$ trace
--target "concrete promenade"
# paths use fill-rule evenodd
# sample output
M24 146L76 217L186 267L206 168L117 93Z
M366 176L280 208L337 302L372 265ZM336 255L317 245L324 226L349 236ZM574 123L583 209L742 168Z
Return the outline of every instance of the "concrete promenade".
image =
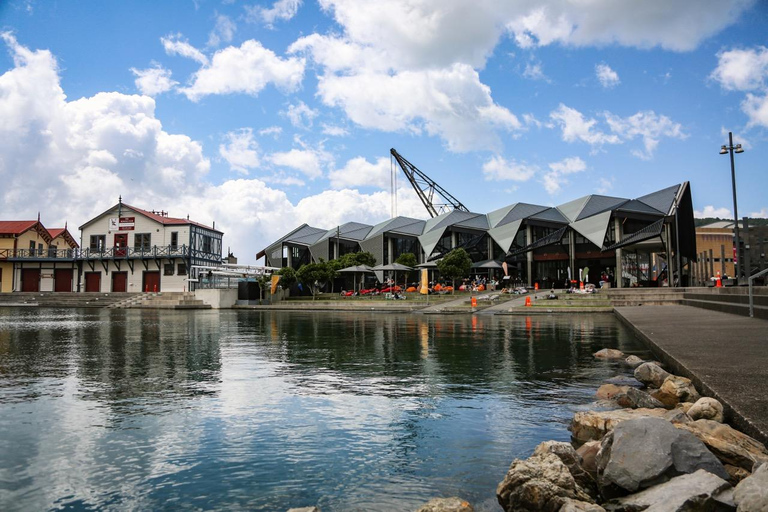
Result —
M718 399L724 404L728 418L736 427L763 442L768 444L768 320L757 319L687 306L668 306L657 306L615 307L615 315L626 323L642 338L670 372L690 378L703 393Z

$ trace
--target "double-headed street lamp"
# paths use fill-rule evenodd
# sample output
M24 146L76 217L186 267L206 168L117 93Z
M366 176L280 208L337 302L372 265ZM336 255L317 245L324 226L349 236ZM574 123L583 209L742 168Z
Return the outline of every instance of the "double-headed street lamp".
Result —
M739 226L739 220L737 206L737 202L734 159L734 153L743 153L743 149L741 143L734 146L733 141L732 132L729 132L729 144L721 146L720 154L730 154L733 199L734 209L734 218L735 222L734 227L735 232L736 254L736 259L735 270L738 285L742 283L741 275L744 262L742 258L740 243Z

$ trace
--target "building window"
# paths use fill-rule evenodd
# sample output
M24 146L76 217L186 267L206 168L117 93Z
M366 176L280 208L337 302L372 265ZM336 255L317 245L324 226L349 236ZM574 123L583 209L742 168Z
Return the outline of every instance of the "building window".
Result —
M183 276L187 275L187 264L185 263L179 263L179 268L177 272L176 273L181 276Z
M93 252L103 252L106 245L106 235L90 235L90 250Z
M171 232L171 238L170 242L171 248L172 250L176 250L178 247L178 232Z
M138 252L146 252L150 251L151 243L151 233L146 233L142 234L138 233L134 235L134 250Z
M42 243L39 243L38 246L38 254L39 256L43 256L44 254L44 247Z
M211 237L206 235L203 235L202 240L202 252L207 253L211 253Z
M170 276L174 275L174 264L170 263L171 264L165 264L164 267L164 275L166 276Z
M32 256L35 254L36 248L36 242L30 240L29 247L30 256Z

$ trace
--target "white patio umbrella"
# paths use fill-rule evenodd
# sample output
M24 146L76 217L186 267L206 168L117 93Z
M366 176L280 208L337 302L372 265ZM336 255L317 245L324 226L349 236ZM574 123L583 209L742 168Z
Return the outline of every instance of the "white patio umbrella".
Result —
M340 268L339 272L350 273L354 273L353 279L354 281L354 291L358 291L357 290L356 278L358 273L373 273L373 269L365 265L356 265L341 269Z

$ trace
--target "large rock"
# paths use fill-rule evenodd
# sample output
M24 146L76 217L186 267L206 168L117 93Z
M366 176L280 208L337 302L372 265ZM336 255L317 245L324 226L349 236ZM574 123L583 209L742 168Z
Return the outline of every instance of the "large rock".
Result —
M575 500L569 498L565 498L564 503L559 510L559 512L606 512L604 508L596 504Z
M659 389L655 389L650 391L650 395L655 399L661 402L667 409L672 409L678 406L680 402L677 396L664 392Z
M435 498L431 500L426 504L419 508L416 512L474 512L474 509L470 503L457 497L452 497L448 498Z
M644 362L642 359L635 355L629 355L625 360L626 363L632 367L635 368L640 365Z
M625 376L615 376L610 378L603 381L605 383L610 384L614 384L618 386L628 386L640 388L645 387L645 384L644 384L633 377Z
M598 440L593 441L588 441L576 450L577 455L579 456L581 468L596 479L597 471L596 456L599 451L601 442Z
M627 420L642 417L664 417L667 412L663 409L620 409L608 411L589 411L576 413L569 428L572 434L574 441L579 445L588 441L596 440L600 440L618 424Z
M568 469L558 456L553 453L547 452L535 455L525 460L516 459L512 464L504 479L497 487L497 500L505 512L535 512L539 511L550 512L557 512L565 503L565 499L569 498L590 503L592 499L577 483Z
M763 444L747 435L736 430L728 425L709 420L700 419L686 424L675 424L676 427L690 432L707 445L710 450L724 463L733 465L751 471L755 463L768 463L768 452Z
M602 494L607 497L618 496L637 491L663 482L682 474L692 473L700 469L704 469L726 480L730 477L720 462L707 448L703 443L690 433L676 428L667 421L657 418L639 418L620 423L602 442L601 449L597 456L598 481Z
M539 444L535 449L533 455L541 455L547 453L551 453L557 456L568 469L571 474L578 485L594 499L597 495L597 483L595 477L583 468L581 462L581 458L570 443L554 441L547 441Z
M665 380L670 374L654 363L644 363L637 367L634 372L634 375L637 380L655 388L660 388Z
M613 398L620 406L634 409L643 408L653 409L656 408L665 408L664 404L657 400L647 393L638 389L632 388L626 388L623 392L616 394Z
M723 406L719 401L713 398L703 397L694 403L686 412L693 420L704 419L715 421L721 423L724 421Z
M629 388L628 386L619 386L609 383L600 386L597 391L595 396L599 399L610 399L617 395L622 393L626 393Z
M593 354L594 357L604 359L624 359L625 357L624 353L618 350L614 349L605 348Z
M768 511L768 465L762 465L750 476L737 485L734 494L734 499L738 507L739 512L763 512Z
M684 377L671 375L665 379L660 389L661 392L677 397L679 402L695 402L699 400L700 396L690 380Z
M651 510L658 512L726 511L735 509L730 493L731 487L726 481L704 470L699 470L691 474L682 475L638 493L621 498L612 500L604 504L606 510L612 512L633 512L645 510Z

